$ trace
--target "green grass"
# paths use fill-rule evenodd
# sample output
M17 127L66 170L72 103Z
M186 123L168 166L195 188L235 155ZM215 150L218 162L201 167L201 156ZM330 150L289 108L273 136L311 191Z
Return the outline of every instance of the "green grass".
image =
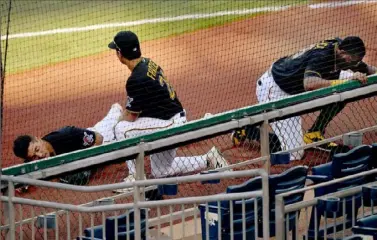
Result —
M306 0L252 1L236 0L232 1L208 0L193 1L187 0L145 1L116 1L112 0L76 1L49 1L13 0L12 7L10 34L74 27L81 27L98 24L134 21L137 20L197 13L208 13L241 9L247 9L275 5L302 4L307 2ZM93 30L82 32L57 34L53 35L14 39L10 39L7 60L7 73L14 73L75 58L96 54L107 50L107 44L112 38L116 32L125 28L107 28L109 29ZM223 24L253 15L231 15L204 19L188 20L166 23L146 24L127 28L138 33L142 41L151 40ZM2 34L5 34L5 15L7 6L2 5ZM4 54L5 41L2 41L2 51Z

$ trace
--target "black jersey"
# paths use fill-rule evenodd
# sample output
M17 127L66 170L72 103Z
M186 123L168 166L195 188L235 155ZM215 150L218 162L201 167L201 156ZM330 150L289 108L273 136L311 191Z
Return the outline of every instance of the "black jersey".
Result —
M304 85L304 78L314 76L316 76L326 80L334 80L339 79L341 70L336 68L336 48L342 40L338 38L322 41L292 55L281 58L275 62L272 66L271 72L274 79L278 86L285 92L292 95L305 92ZM350 68L350 70L367 73L367 66L364 62L360 62L358 66Z
M142 60L136 65L127 81L126 86L127 98L126 109L131 112L139 113L139 117L147 117L167 120L171 118L176 114L183 111L183 108L179 100L175 91L166 78L161 67L148 58L142 58Z
M57 155L74 151L91 147L95 144L95 133L87 129L78 128L73 126L67 126L55 131L50 133L43 137L42 139L50 143L55 151L56 155Z

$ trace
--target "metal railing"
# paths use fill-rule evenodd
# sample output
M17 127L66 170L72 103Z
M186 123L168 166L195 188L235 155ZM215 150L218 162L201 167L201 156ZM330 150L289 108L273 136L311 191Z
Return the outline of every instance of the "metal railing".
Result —
M253 124L261 125L261 146L262 155L269 152L267 139L269 128L268 122L293 115L298 115L309 110L319 108L334 103L341 102L368 95L373 94L377 92L377 75L372 75L367 78L370 85L362 87L355 81L337 86L322 89L292 96L279 100L238 109L215 115L211 118L192 121L182 126L137 137L118 142L90 148L60 155L55 157L14 166L3 169L3 175L27 176L36 179L45 178L74 170L91 166L97 164L109 163L119 158L132 156L144 152L158 151L163 148L202 138L209 137L216 134ZM268 171L268 164L264 167Z
M134 215L134 227L135 239L141 239L141 235L142 231L140 223L142 222L141 213L141 209L156 208L157 212L162 207L177 205L182 206L186 204L194 204L194 208L201 204L205 204L208 209L208 202L215 202L237 200L245 201L251 198L261 197L263 201L262 205L263 223L263 233L264 239L269 239L269 225L268 174L262 169L226 172L208 174L149 180L138 180L132 183L121 183L86 187L88 186L75 186L57 183L30 179L10 176L2 176L2 181L8 182L8 196L1 196L1 200L7 208L6 212L8 217L9 228L6 239L16 240L16 229L22 229L23 222L22 220L16 228L16 210L15 203L21 206L25 205L42 208L51 208L65 212L67 217L65 230L68 238L71 238L71 225L70 212L75 212L79 214L78 220L79 230L79 234L83 234L83 218L82 214L88 213L90 220L90 227L94 227L94 213L101 213L102 217L102 227L105 228L105 212L125 211L129 212L132 208ZM229 194L219 194L208 196L189 197L163 200L159 201L146 201L143 199L144 189L149 186L186 183L204 181L244 177L259 176L262 178L262 189L254 192L249 192ZM90 207L59 203L20 198L14 195L14 183L29 184L44 187L53 187L57 189L67 189L80 192L91 192L109 190L113 190L121 188L133 188L133 195L134 199L133 203L121 204L114 204L106 206L94 206ZM148 219L148 213L146 224L149 226L160 226L162 221L160 215L152 219ZM59 239L58 214L53 214L54 224L55 239ZM47 230L48 222L45 216L39 223L43 228L43 236L47 238L48 228ZM174 216L172 213L168 220L172 223L175 219L182 218L182 214ZM41 219L33 212L32 221L37 221ZM32 224L31 235L34 236L35 230ZM209 226L209 220L205 217L207 229ZM115 230L119 228L115 221ZM147 235L150 227L146 227ZM23 234L21 230L20 235L21 240ZM38 216L44 215L52 216L46 213ZM107 231L103 228L103 234ZM194 213L194 218L198 215ZM129 235L131 231L127 231ZM256 214L255 218L259 217ZM243 224L244 228L247 225ZM207 238L209 233L207 232Z
M306 193L309 191L329 186L349 180L377 173L377 169L367 171L345 177L317 184L300 189L280 194L275 196L275 216L276 222L275 231L279 233L276 239L285 239L284 236L288 235L289 223L286 219L289 213L295 213L295 223L297 228L306 229L305 234L305 239L308 239L309 226L308 215L310 206L312 209L312 215L314 213L314 239L318 239L318 231L320 226L316 225L318 216L316 207L320 199L341 198L342 212L343 221L342 238L344 238L346 229L345 224L346 219L345 216L345 197L352 197L352 210L355 210L355 195L362 192L362 187L373 186L377 185L377 182L368 183L360 186L350 188L332 193L302 201L297 203L286 205L284 199L286 197L300 193ZM324 231L324 238L327 239L327 218L326 215L323 229ZM304 211L305 215L304 219L299 220L298 214L302 211ZM301 239L299 236L299 231L295 231L295 239ZM362 207L362 216L364 216L365 212L364 204ZM357 216L352 215L352 219L354 220ZM336 223L337 217L332 220ZM352 220L352 227L356 223L353 221ZM338 232L335 228L333 234ZM373 212L373 204L370 210ZM351 212L355 214L355 211Z
M114 147L117 143L104 146L94 147L94 150L80 151L68 154L41 161L32 162L23 166L15 166L4 170L5 175L12 174L30 178L29 180L49 177L102 163L110 162L117 158L129 156L137 155L136 164L136 176L139 181L144 174L144 161L145 153L148 153L187 141L208 137L214 134L219 133L252 124L261 124L261 158L239 163L224 169L218 169L218 171L223 171L235 167L243 166L252 162L263 162L264 170L268 173L270 172L269 151L268 136L269 122L303 112L333 103L340 102L371 93L377 92L377 84L372 84L367 87L362 87L351 91L341 92L337 92L332 95L312 100L308 102L297 103L292 106L286 106L278 101L269 103L268 112L261 112L255 115L240 117L243 112L246 116L249 109L239 110L238 109L235 120L223 123L222 115L215 116L213 121L215 125L208 124L208 126L188 132L183 131L181 135L173 135L165 131L154 135L168 136L164 139L154 139L151 137L145 136L139 139L152 139L150 142L139 142L135 145L122 149L117 149L94 156L76 161L79 156L86 157L85 153L93 151L97 153L104 149L108 150ZM341 139L344 135L339 136L302 147L304 149L335 140ZM61 161L74 155L74 160L62 165L55 163L59 160ZM375 130L377 127L373 126L355 132L365 132ZM56 187L55 183L51 183L45 182L47 187ZM10 191L14 191L14 186L10 186L6 184L1 187L9 187ZM69 186L69 190L75 191L76 186ZM260 112L261 105L256 105L255 107ZM291 149L287 152L293 152L299 149ZM200 120L196 122L204 122L212 120ZM151 180L155 186L157 180ZM224 113L228 118L230 113ZM170 130L178 132L178 128L174 130ZM6 228L8 226L3 226L2 229ZM115 185L119 187L124 185ZM9 224L10 232L12 230ZM5 176L7 180L9 176ZM10 215L11 220L13 215ZM129 142L133 141L131 138Z

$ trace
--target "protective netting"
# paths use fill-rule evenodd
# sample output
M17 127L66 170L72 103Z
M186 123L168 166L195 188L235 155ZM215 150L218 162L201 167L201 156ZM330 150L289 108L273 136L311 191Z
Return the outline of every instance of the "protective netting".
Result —
M328 3L324 5L310 5L318 2L300 1L237 1L232 3L224 1L213 1L206 3L199 1L165 1L161 2L147 1L129 3L100 1L93 2L29 1L4 1L2 5L2 53L5 54L6 39L8 39L4 101L3 167L23 162L12 154L12 142L19 134L30 134L42 136L65 125L91 127L103 117L115 101L125 105L124 83L129 74L128 69L118 61L113 51L108 50L107 45L119 30L133 30L140 38L143 55L151 58L163 68L186 111L188 120L201 118L207 112L216 113L256 103L255 82L279 57L291 54L315 42L335 36L343 37L351 34L362 37L367 47L366 62L373 64L375 60L374 32L372 26L376 6L373 2L342 6L337 3ZM11 3L9 35L6 36L8 10Z
M1 37L2 63L6 63L6 73L3 103L2 168L22 163L21 159L14 156L12 148L13 141L18 135L25 134L43 136L66 125L72 125L84 128L92 127L103 118L113 103L117 102L126 107L125 81L130 74L129 70L119 62L114 52L109 50L107 45L119 30L132 30L139 36L143 55L152 59L162 67L185 109L188 121L201 118L207 113L219 113L257 103L257 81L270 67L279 58L293 54L317 42L335 37L360 36L366 45L365 63L376 65L375 28L377 5L374 1L322 1L269 1L133 1L17 1L1 2ZM207 153L215 146L230 165L260 156L260 146L256 139L248 139L235 146L232 136L228 133L213 138L180 147L177 152L178 157L198 156L196 160L183 161L175 175L199 172L198 165L205 169L214 169L213 163L207 168ZM325 138L376 125L376 98L372 96L346 105L327 126L324 133ZM72 192L54 192L30 186L28 192L19 194L24 197L79 204L83 204L99 198L113 196L113 192L85 194L79 198ZM129 170L125 162L93 168L88 185L96 185L120 182L128 176ZM298 138L310 130L320 113L316 112L297 117L295 121L301 121L302 129L290 120L283 126L284 134L291 137L284 139L294 142L303 140ZM270 173L276 173L298 164L312 166L329 161L329 153L318 149L307 150L301 161L294 161L287 165L273 167ZM216 189L202 185L189 184L180 186L180 193L186 196L205 195L223 191L230 182L225 181ZM151 167L150 157L146 156L146 178L152 178L165 173L160 166ZM375 132L369 132L364 135L364 144L376 142ZM250 164L244 169L261 167L261 164ZM330 106L328 111L335 113L338 107ZM273 148L277 143L276 138L271 138ZM324 61L325 68L331 63ZM5 34L9 26L9 35ZM132 199L122 198L126 202Z

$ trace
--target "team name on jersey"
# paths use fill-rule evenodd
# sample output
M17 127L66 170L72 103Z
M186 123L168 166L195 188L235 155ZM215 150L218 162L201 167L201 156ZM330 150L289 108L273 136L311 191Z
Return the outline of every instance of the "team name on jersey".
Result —
M156 80L157 73L158 71L158 65L152 61L150 60L148 64L148 69L147 76L153 79L154 80Z
M148 64L148 67L147 76L154 80L156 80L158 74L158 80L160 84L161 87L166 86L169 93L170 99L174 100L176 96L175 92L173 88L165 77L163 72L160 68L159 70L159 66L151 60L150 60Z

